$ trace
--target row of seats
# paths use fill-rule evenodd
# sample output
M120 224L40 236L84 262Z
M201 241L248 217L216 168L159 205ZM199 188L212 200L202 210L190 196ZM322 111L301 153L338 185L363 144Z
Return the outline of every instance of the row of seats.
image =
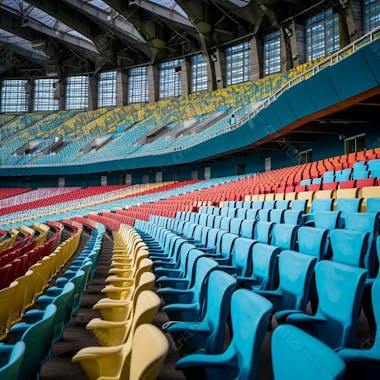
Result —
M279 248L277 238L269 245L251 241L251 254L242 251L242 243L236 248L239 238L235 237L235 244L228 262L218 248L211 251L194 241L187 241L164 227L159 227L152 222L139 221L135 223L149 247L155 273L160 276L157 281L162 287L158 292L165 301L164 309L173 321L163 326L179 344L182 355L202 349L202 353L187 355L177 363L177 367L186 371L197 369L207 378L237 378L244 367L246 378L254 378L257 372L261 344L268 326L269 314L277 310L276 318L279 323L294 323L309 332L312 325L312 334L332 348L348 347L353 344L355 325L359 313L361 296L366 283L367 271L350 261L358 246L350 248L353 242L349 237L360 238L354 231L333 231L331 237L334 253L334 261L321 261L317 264L317 258L307 254ZM315 289L319 301L314 317L304 313L315 273ZM247 276L236 271L234 259L247 260L248 255L254 262L251 275ZM223 355L224 326L228 318L228 304L231 308L232 328L232 340ZM276 378L286 379L287 371L279 373L280 367L276 349L272 348L273 366ZM254 293L244 290L233 291L237 282L242 286L251 289ZM170 219L155 217L155 221L162 221L162 225L171 224ZM163 235L175 242L167 246ZM365 250L362 236L359 255ZM278 340L282 328L271 338ZM298 231L310 231L314 228L303 227ZM277 275L273 269L276 263L278 257L278 270ZM309 245L314 243L313 238L305 239ZM219 271L234 273L234 278ZM190 338L183 342L183 336L187 333ZM267 298L270 302L265 302L260 296ZM285 245L290 245L287 237ZM344 363L339 370L344 371Z
M105 228L99 224L93 231L82 252L65 272L64 274L55 280L55 286L51 286L45 290L44 294L35 299L32 309L28 310L23 317L23 321L12 326L8 335L15 344L3 344L1 348L5 364L0 367L0 377L6 379L24 380L34 378L39 378L40 367L48 360L51 354L51 345L62 338L64 329L70 324L73 314L78 310L82 294L87 285L92 281L93 272L95 271ZM77 228L78 224L67 221L72 227Z
M81 237L82 229L79 224L77 231L67 239L60 244L50 255L46 256L38 262L31 266L24 275L19 277L7 287L0 290L0 324L1 328L0 335L0 340L4 340L13 324L20 321L25 311L33 304L37 297L41 295L47 286L49 281L54 277L73 254L77 248Z
M102 291L107 296L99 301L93 308L99 311L102 318L97 318L90 321L86 328L93 332L99 343L102 347L88 347L81 350L73 357L73 361L80 363L89 380L99 379L104 377L118 379L155 379L158 375L168 350L168 342L162 332L151 324L160 304L160 299L151 289L155 281L155 277L150 271L153 262L147 258L149 254L145 245L135 230L125 225L121 225L120 230L113 232L114 244L111 268L109 272L110 276L106 280L107 284Z

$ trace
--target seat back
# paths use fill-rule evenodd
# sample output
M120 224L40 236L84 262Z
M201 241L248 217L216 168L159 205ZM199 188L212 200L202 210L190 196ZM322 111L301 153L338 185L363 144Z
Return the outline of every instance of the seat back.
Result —
M254 220L243 220L242 224L241 225L240 236L243 237L251 239L253 239L255 226L257 222Z
M268 244L269 244L274 223L270 222L258 222L255 224L254 231L254 239L261 243Z
M366 203L367 207L367 211L373 213L380 212L380 198L368 198ZM359 208L358 210L355 211L359 211Z
M273 209L265 208L260 210L259 210L257 215L257 219L260 221L266 222L270 221L269 219L270 211Z
M233 234L240 235L241 226L244 219L237 218L233 218L231 219L230 228L230 232Z
M235 241L236 240L238 236L230 233L225 233L222 235L220 235L220 240L219 240L217 245L216 254L222 256L222 257L230 260L234 245Z
M283 221L285 224L296 225L302 225L303 219L303 212L301 211L289 210L285 210L283 217Z
M246 216L248 208L242 208L237 210L236 218L246 219Z
M288 249L293 250L295 247L297 232L298 227L294 225L279 224L275 224L272 231L271 245L276 246L282 249Z
M270 211L269 220L270 221L276 223L283 223L284 221L284 214L285 210L283 209L274 209Z
M166 356L169 349L169 344L164 334L156 327L150 324L141 324L136 330L133 337L133 340L130 367L130 372L128 378L130 380L138 380L142 379L147 380L155 380L158 376Z
M299 199L295 200L292 200L291 203L291 209L294 211L301 211L304 213L306 212L307 204L307 199Z
M313 213L315 213L321 211L331 211L333 205L334 199L330 198L332 199L315 199L312 203L310 212Z
M57 312L57 307L51 303L46 308L41 319L35 323L30 325L24 332L21 337L21 340L26 344L26 353L23 358L19 375L18 380L25 380L33 378L33 379L37 378L41 364L49 357L50 349L52 343L53 331L54 326L53 325L55 316ZM17 324L12 327L13 329L17 330Z
M287 209L289 208L290 202L289 200L277 200L276 203L276 209L288 210Z
M254 200L256 201L252 201L252 209L258 209L256 210L263 208L263 204L264 202L260 200Z
M192 303L199 303L201 309L205 299L207 282L208 282L208 278L211 272L215 270L218 266L218 263L216 261L206 257L202 257L196 262L195 273L195 278L193 287L191 288L193 293L193 298Z
M277 306L277 310L294 309L304 311L308 301L310 285L317 260L317 258L297 252L289 250L283 250L279 256L279 289L281 289L282 296Z
M354 344L354 339L355 327L361 305L361 299L364 289L367 271L364 269L325 260L323 260L317 263L315 271L316 286L319 302L318 309L315 316L317 320L321 319L326 322L321 324L315 323L314 330L316 336L332 348L345 347Z
M25 342L19 341L13 346L4 346L0 349L0 353L2 358L2 364L0 368L0 378L6 380L10 380L18 378L21 367L22 361L24 357L26 348Z
M231 297L236 285L236 280L230 275L219 270L214 270L209 276L207 288L206 305L205 316L204 321L210 328L211 333L207 339L204 347L207 354L219 354L223 352L223 348L225 335L225 327L228 319Z
M223 230L228 232L230 231L230 227L231 221L232 218L228 217L225 217L221 218L220 228L219 226L219 228Z
M251 220L256 220L258 216L258 211L260 210L256 209L247 209L246 214L246 219Z
M331 232L330 237L331 244L333 252L333 261L349 265L360 267L364 267L364 257L367 251L368 244L369 232L362 232L338 229Z
M304 254L310 255L315 257L319 260L323 259L327 252L328 246L328 230L324 229L309 227L300 227L298 230L298 239L299 251Z
M277 247L265 244L259 243L255 243L252 248L252 275L255 279L260 288L266 290L271 289L274 277L275 270L277 257L281 250Z
M272 304L264 298L246 289L239 289L232 294L231 307L232 333L232 340L228 350L232 350L236 352L237 362L236 375L232 377L228 376L224 378L234 378L242 380L247 380L256 378L257 371L260 358L260 354L262 343L266 333L272 310Z
M57 312L54 319L53 326L53 343L57 342L63 335L64 327L70 323L72 314L72 306L71 302L75 288L74 283L68 282L63 288L61 294L56 297L52 302L57 308Z
M222 219L226 217L223 217L219 215L214 215L214 219L213 228L218 228L218 229L220 228Z
M318 228L332 230L338 228L338 227L340 223L340 218L341 212L339 211L319 211L314 214L314 219L315 227Z
M257 241L246 238L240 237L235 240L232 255L232 263L235 268L238 275L247 276L249 271L252 266L251 260L252 258L252 250L253 246Z
M122 355L124 359L122 367L120 371L120 379L129 378L129 374L131 369L130 350L135 332L140 325L152 323L153 319L157 313L159 307L161 302L159 297L152 290L146 290L141 292L136 303L136 307L134 312L133 319L128 335L122 349ZM145 343L145 348L147 349L146 341Z
M275 380L287 380L297 378L311 380L344 380L345 365L344 361L329 347L311 335L296 327L291 325L281 325L274 330L272 337L271 344L272 366Z
M340 215L344 218L345 218L347 214L354 212L359 212L361 207L362 199L363 198L338 198L337 201L336 207L336 211L341 211L342 215Z

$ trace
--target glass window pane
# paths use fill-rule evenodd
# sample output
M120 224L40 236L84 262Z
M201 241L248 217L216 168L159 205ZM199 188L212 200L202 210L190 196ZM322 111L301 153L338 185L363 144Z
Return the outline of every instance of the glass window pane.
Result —
M58 82L58 79L37 79L35 82L34 92L35 90L34 99L34 111L38 112L45 111L57 111L59 107L58 99L54 98L55 89L54 85Z
M177 59L179 60L175 60L162 63L159 66L159 99L163 99L168 98L180 96L182 95L181 78L181 60Z
M206 60L205 55L201 54L191 57L191 92L207 91L207 87L208 81Z
M306 51L307 61L326 56L328 54L338 50L340 46L339 31L339 15L333 13L331 8L323 12L306 20Z
M67 78L66 89L66 110L83 110L88 108L88 76L73 76Z
M264 74L267 75L279 72L281 68L280 63L280 33L281 32L278 31L268 34L264 37Z
M135 103L143 103L148 101L148 79L147 66L142 66L144 67L139 67L130 69L128 75L128 104Z
M1 97L1 112L8 113L28 112L28 102L25 87L28 81L24 80L5 80L2 82Z
M247 41L240 44L228 47L225 51L226 57L226 81L227 85L232 85L232 84L245 82L250 80L251 70L250 47L249 42Z
M111 71L109 72L104 72L99 74L98 79L98 108L107 107L116 107L116 71Z
M367 33L377 27L380 26L380 0L364 0L363 3L363 9L364 29L365 33Z

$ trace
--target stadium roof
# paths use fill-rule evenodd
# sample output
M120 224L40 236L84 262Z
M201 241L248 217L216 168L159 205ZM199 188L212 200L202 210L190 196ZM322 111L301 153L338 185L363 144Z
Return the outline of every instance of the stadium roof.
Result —
M175 0L27 0L1 0L0 5L0 47L2 51L0 63L0 75L14 77L68 75L84 72L95 72L119 68L125 68L148 63L154 63L194 53L209 53L216 47L232 43L256 34L265 33L285 26L294 15L311 14L331 6L331 1L322 1L318 2L294 0Z

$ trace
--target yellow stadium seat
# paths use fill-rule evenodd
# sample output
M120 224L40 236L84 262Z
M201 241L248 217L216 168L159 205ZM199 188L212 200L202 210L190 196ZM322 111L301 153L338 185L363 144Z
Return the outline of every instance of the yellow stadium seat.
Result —
M312 201L313 201L315 192L313 191L306 191L304 192L298 192L297 195L297 199L302 200L307 200L307 213L308 213L311 207Z
M260 201L264 201L265 199L265 194L259 194L258 197L259 202Z
M367 199L370 198L380 198L380 186L373 186L371 187L365 187L361 189L359 189L358 195L363 198L362 206L361 207L361 211L363 212L367 211L367 205L366 207Z
M130 298L125 300L114 300L107 298L103 298L98 301L92 308L99 311L103 320L112 321L122 321L128 318L132 308L135 308L135 304L137 300L140 293L145 290L151 290L152 287L155 281L155 277L153 273L149 272L144 272L141 277L137 286L132 290L130 294Z
M285 194L283 193L276 193L274 199L275 200L284 200L285 198Z
M128 379L129 375L131 360L131 350L133 346L133 337L136 330L139 326L145 323L150 323L153 319L157 311L160 304L160 299L156 294L151 291L144 291L141 294L137 303L136 309L127 339L124 343L118 346L110 347L90 347L80 350L73 358L73 362L79 362L89 380L94 380L99 378L103 378L119 380L123 378ZM145 343L149 345L150 342Z
M340 189L336 190L336 197L337 199L342 198L356 198L358 194L358 189L354 188L350 188L346 189Z
M13 313L16 312L15 296L17 291L18 283L17 281L13 281L7 288L0 289L0 340L6 339L5 338L13 321L14 316L15 317ZM15 319L17 320L20 316L18 314Z
M285 196L285 200L295 200L297 197L297 193L295 192L288 192L290 193L286 193Z
M314 195L314 199L329 199L334 198L334 190L318 190L320 191L316 191Z
M265 199L266 201L269 200L275 200L275 193L270 193L265 195Z

